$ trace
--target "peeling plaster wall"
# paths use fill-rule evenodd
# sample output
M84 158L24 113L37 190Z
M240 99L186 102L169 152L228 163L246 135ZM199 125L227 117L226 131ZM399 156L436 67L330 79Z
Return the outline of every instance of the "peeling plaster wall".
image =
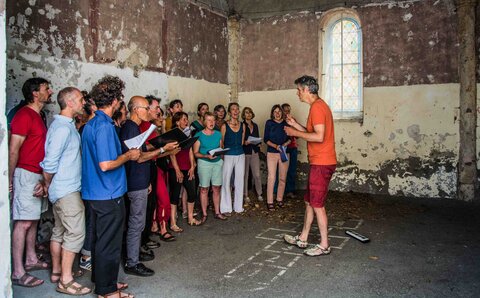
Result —
M457 111L459 84L427 85L365 88L365 119L363 124L356 121L335 121L335 133L338 164L337 170L330 187L335 190L411 196L453 198L456 194L456 169L458 146L458 123L455 119ZM269 115L270 107L277 103L288 102L292 107L292 112L299 122L305 123L308 116L309 105L298 102L295 88L290 90L245 92L240 94L241 107L248 106L253 108L262 136L265 122ZM298 187L305 187L306 174L308 167L306 141L299 140L299 165L297 169L297 178L300 183Z
M195 92L194 88L205 83L210 90L205 95L225 93L221 96L211 96L215 98L227 98L226 88L228 55L226 28L226 18L210 12L187 1L160 0L106 1L91 0L87 1L37 0L28 1L9 1L7 9L7 56L7 80L8 110L22 99L20 90L24 81L32 76L42 76L52 81L55 92L70 85L89 90L96 81L106 74L119 75L126 83L125 96L153 94L162 97L162 105L180 94L191 97ZM183 101L195 107L200 99L196 98L182 97ZM189 78L182 84L175 84L175 80L167 79L178 76ZM58 106L47 106L50 115L58 111Z
M22 61L16 60L8 59L7 63L9 67L7 78L9 85L7 89L7 109L10 109L24 97L20 91L24 81L33 75L43 77L52 82L52 88L56 94L64 87L70 85L75 86L82 90L90 90L97 80L107 74L119 76L127 84L124 93L126 101L132 96L139 95L153 94L162 98L168 98L167 74L149 71L141 71L138 77L134 77L134 70L127 68L121 69L117 67L109 65L101 65L70 60L47 57L31 54L22 54ZM47 118L51 119L59 110L58 104L47 106Z
M458 108L459 104L457 18L453 1L420 1L384 2L366 3L354 8L358 13L363 28L364 116L362 121L335 120L338 167L330 188L337 190L412 196L452 198L456 197L457 184L458 136ZM242 21L240 60L240 90L239 101L242 106L251 106L257 115L256 119L262 130L272 104L289 102L297 118L305 121L308 114L308 105L298 103L293 81L300 75L309 74L318 77L319 54L319 25L323 13L305 13ZM300 163L297 170L299 186L305 185L305 173L308 166L305 142L300 141Z
M239 64L239 92L253 91L289 89L299 73L318 73L318 24L314 15L302 15L276 17L258 20L242 20L241 25L240 55Z
M10 211L8 187L8 162L0 162L0 216L3 220L0 226L0 239L2 239L2 248L0 251L0 296L8 298L13 296L11 280L11 269L10 262L11 258L10 231ZM0 68L0 156L8 156L8 149L7 126L5 114L6 101L5 90L6 67L5 63L1 63ZM5 5L5 0L0 0L0 61L5 61L6 57L6 38L5 34L6 30Z

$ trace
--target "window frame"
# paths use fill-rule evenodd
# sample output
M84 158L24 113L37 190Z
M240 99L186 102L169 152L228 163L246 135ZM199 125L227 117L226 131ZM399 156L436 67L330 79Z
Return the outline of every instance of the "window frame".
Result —
M319 39L319 78L321 78L320 87L320 96L326 100L332 108L334 120L363 120L364 114L364 104L363 70L363 37L361 23L357 14L353 9L339 8L341 9L333 9L325 13L320 20ZM331 41L329 33L337 23L343 20L347 20L352 22L358 27L358 45L359 49L358 53L359 63L359 78L358 78L360 110L358 111L334 111L330 100L327 96L328 87L327 84L328 66L331 65L325 61L330 58L329 50L331 49L329 46Z

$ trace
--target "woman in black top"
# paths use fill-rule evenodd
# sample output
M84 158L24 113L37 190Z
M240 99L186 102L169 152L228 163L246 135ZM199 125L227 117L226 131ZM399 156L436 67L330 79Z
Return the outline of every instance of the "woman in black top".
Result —
M249 173L251 168L253 179L253 184L255 188L257 195L258 200L261 201L263 200L262 193L262 186L260 174L260 167L259 154L261 141L257 143L248 141L249 136L259 138L259 132L258 125L252 120L255 116L253 110L249 107L245 107L242 111L241 116L244 121L244 126L246 127L245 136L244 146L243 146L245 154L244 197L244 201L249 204L250 200L248 193L248 187Z

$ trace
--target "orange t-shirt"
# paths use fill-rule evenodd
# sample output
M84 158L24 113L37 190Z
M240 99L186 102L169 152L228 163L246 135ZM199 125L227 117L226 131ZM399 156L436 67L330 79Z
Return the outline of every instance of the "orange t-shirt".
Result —
M307 132L314 132L314 126L320 124L325 125L324 138L323 142L307 142L308 158L311 165L336 165L337 161L336 158L333 117L332 113L328 105L321 99L317 100L311 105L307 121L307 127L306 125Z

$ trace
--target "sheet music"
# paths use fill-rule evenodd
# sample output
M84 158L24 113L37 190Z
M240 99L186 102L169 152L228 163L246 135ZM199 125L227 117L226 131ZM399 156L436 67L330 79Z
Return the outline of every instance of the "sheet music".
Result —
M139 149L145 142L150 135L150 134L158 127L153 124L151 124L151 125L148 129L148 130L141 134L135 137L124 141L125 145L130 149Z
M260 144L262 142L262 138L258 137L249 136L247 139L247 141L254 145Z

